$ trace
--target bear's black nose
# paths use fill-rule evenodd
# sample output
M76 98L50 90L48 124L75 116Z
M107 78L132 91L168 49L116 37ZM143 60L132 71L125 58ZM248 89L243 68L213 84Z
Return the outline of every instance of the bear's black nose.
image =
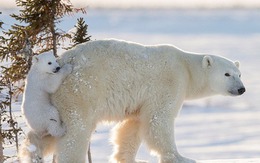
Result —
M56 70L57 73L60 69L60 67L57 67Z
M239 89L238 90L239 95L241 95L247 90L243 87Z

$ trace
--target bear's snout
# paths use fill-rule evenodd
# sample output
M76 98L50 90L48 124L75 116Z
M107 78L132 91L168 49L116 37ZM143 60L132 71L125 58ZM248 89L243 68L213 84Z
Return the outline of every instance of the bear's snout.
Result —
M241 95L247 90L243 87L241 88L239 88L238 91L239 95Z
M57 73L61 68L60 67L56 67L56 70L55 68L54 73Z

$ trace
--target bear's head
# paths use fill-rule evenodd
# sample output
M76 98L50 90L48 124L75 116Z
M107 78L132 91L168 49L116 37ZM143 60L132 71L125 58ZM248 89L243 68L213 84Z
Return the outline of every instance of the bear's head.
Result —
M214 93L218 94L234 96L241 95L245 92L245 88L241 80L241 73L239 70L239 62L237 61L234 62L229 60L228 59L216 56L211 56L207 55L203 57L202 65L205 70L206 70L208 83L210 88Z
M58 72L59 72L60 68L60 65L58 64L56 59L54 55L52 54L54 53L49 52L45 52L37 56L34 56L32 61L33 65L32 66L37 68L37 70L41 71L39 72L44 72L50 74L54 74Z

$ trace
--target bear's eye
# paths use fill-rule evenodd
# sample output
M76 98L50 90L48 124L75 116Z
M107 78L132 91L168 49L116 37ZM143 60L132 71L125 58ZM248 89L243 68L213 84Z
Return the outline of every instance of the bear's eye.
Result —
M239 78L241 78L241 74L239 74Z
M52 63L53 62L48 62L48 65L51 65Z
M229 73L225 73L225 76L229 77L231 75Z

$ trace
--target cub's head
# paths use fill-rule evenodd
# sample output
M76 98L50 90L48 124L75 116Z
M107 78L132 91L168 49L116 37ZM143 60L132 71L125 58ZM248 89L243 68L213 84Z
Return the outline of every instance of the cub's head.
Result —
M59 64L58 64L54 55L52 54L54 53L49 52L45 52L37 56L34 56L32 61L33 65L33 67L37 67L37 68L40 72L44 72L50 74L54 74L58 72L59 72L60 68Z
M229 60L228 59L216 56L208 56L208 55L203 57L202 65L205 70L206 68L206 70L208 77L209 86L212 91L217 94L227 95L234 96L241 95L245 92L245 88L241 80L241 73L239 70L239 62L237 61L234 62Z

